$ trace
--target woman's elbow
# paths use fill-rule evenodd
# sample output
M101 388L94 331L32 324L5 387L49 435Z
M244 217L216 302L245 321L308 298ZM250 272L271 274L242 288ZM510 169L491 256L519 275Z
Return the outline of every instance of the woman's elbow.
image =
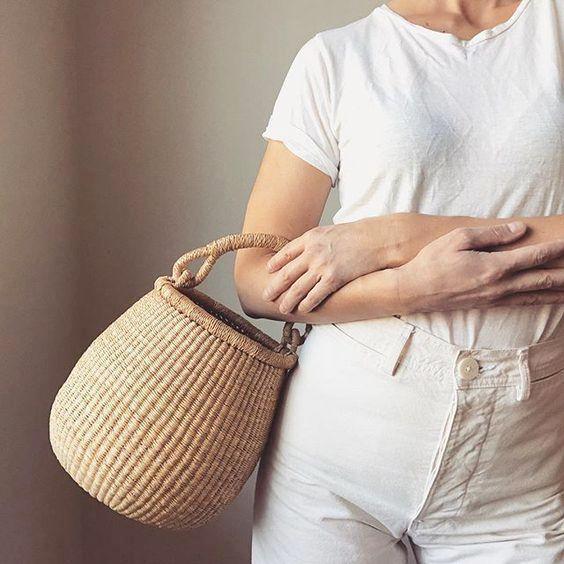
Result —
M285 320L286 316L279 311L278 306L276 302L264 299L262 295L269 281L269 275L266 269L265 264L273 253L262 253L261 255L250 258L245 258L239 255L238 251L233 273L234 281L238 299L243 312L248 316L255 319L265 318L275 320Z
M261 304L261 291L258 283L250 269L239 268L235 268L233 277L237 296L239 303L244 314L251 318L258 319L265 316Z
M255 295L260 292L256 285L253 285L252 281L242 282L236 283L237 296L242 310L246 316L254 319L258 319L267 317L267 310L265 302L259 296Z
M248 292L244 289L237 286L237 295L241 308L245 315L251 318L257 319L261 317L253 300L249 298Z

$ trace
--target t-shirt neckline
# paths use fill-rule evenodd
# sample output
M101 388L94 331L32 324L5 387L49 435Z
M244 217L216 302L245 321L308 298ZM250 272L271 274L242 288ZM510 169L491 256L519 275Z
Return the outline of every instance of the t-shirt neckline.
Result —
M533 0L521 0L519 4L511 16L506 20L490 28L485 29L479 32L470 39L463 39L453 34L428 28L410 21L390 8L387 4L382 4L376 7L372 13L374 14L379 11L389 16L397 22L413 31L441 41L452 43L462 47L470 47L480 42L493 38L509 28L519 17Z

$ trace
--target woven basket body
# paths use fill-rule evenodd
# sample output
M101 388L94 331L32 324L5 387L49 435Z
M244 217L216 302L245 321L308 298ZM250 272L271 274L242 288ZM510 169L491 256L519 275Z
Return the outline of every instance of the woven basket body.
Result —
M62 466L78 484L92 496L118 513L146 524L171 529L193 528L207 523L234 500L252 473L266 444L284 379L297 361L296 348L304 339L290 323L285 323L283 343L278 343L242 317L193 287L200 280L188 271L178 269L176 277L158 277L152 290L135 303L94 340L78 361L56 396L50 414L49 431L52 448ZM235 234L211 243L198 251L212 253L207 270L225 250L254 246L280 248L288 240L267 234ZM177 283L182 276L185 287Z

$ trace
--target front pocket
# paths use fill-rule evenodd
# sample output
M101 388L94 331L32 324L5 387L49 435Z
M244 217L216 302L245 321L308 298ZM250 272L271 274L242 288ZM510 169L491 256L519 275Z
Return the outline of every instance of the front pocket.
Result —
M531 381L531 387L542 386L540 385L550 384L554 383L555 384L564 382L564 366L555 371L538 379L536 379Z
M330 333L338 342L343 344L356 352L373 358L378 361L382 361L385 357L384 354L371 347L371 346L352 335L335 323L332 323L324 325Z

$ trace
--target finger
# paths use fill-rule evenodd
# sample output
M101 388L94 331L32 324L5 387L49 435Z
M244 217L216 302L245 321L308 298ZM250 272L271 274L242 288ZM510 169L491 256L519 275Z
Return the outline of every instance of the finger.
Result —
M536 244L528 245L514 249L503 251L498 251L491 254L491 259L498 264L506 271L516 271L538 266L564 255L564 238Z
M502 297L496 300L487 307L495 306L532 305L555 304L564 303L564 291L552 291L542 290L544 291L518 293Z
M303 242L302 242L299 237L287 243L268 260L266 264L267 271L274 272L282 267L298 256L303 252L304 248Z
M319 279L317 276L309 272L304 274L284 293L283 298L279 304L279 311L282 313L290 313L301 301L315 285Z
M275 273L263 292L263 299L269 301L274 301L285 291L293 285L308 269L308 262L303 260L299 261L294 260L287 264L282 269Z
M555 268L553 269L539 269L527 270L515 273L505 280L498 282L498 287L505 293L525 292L554 289L555 291L564 290L564 268Z
M311 311L324 301L327 297L335 291L330 285L323 282L321 279L298 305L298 311L302 313L306 313Z
M462 227L455 229L448 233L460 250L478 249L498 244L503 244L512 242L518 239L525 233L527 226L521 221L515 221L502 223L490 226L470 227Z

